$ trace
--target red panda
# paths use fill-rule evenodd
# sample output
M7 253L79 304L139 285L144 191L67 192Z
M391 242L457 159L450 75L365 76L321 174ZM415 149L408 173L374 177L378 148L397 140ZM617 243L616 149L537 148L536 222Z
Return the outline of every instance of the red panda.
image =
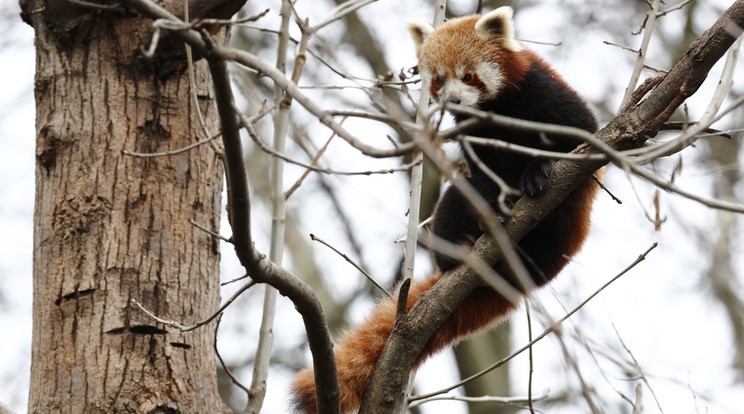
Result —
M596 120L587 105L544 60L521 46L514 36L511 7L501 7L487 14L453 19L435 29L426 22L410 21L408 27L415 42L421 78L429 78L431 95L435 100L455 103L490 112L527 120L571 126L594 132L597 128ZM588 233L591 207L598 186L589 178L577 188L552 212L517 244L517 248L536 286L542 286L555 277L582 245ZM343 413L355 412L360 405L362 394L376 362L394 326L396 311L396 299L382 300L361 325L346 332L340 339L335 351L341 394L341 409ZM425 347L415 366L437 351L500 321L515 305L490 288L484 287L475 290L461 303ZM552 170L552 162L481 146L474 149L478 158L510 186L531 197L538 196L544 191ZM484 233L478 217L455 187L449 187L439 201L433 215L432 232L445 240L470 247ZM498 139L535 148L566 152L573 150L579 143L559 136L541 136L537 133L517 131L486 124L471 131L469 135ZM312 368L297 374L291 389L294 409L299 413L316 414L315 386ZM508 211L500 211L498 200L501 190L469 156L464 154L471 174L467 179L501 217L508 219ZM435 253L434 259L438 269L434 276L413 282L409 292L407 307L411 307L422 293L435 284L443 273L461 264L452 258ZM514 287L526 293L530 287L520 284L498 263L495 267ZM461 122L466 117L455 114L455 121Z

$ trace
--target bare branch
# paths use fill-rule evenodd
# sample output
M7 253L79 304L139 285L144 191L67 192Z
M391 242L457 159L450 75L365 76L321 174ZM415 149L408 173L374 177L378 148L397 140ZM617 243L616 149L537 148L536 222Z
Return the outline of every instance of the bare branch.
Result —
M351 171L341 171L328 168L315 167L315 162L306 163L296 160L281 152L267 145L260 137L255 127L254 122L251 122L242 112L237 112L243 126L254 143L264 152L274 157L279 158L289 163L305 168L310 171L331 175L345 175L349 176L364 175L389 174L407 171L420 164L421 160L414 160L413 162L404 164L400 166L379 170Z
M185 325L177 321L164 319L157 316L149 310L144 307L141 303L134 298L130 299L131 303L136 306L155 321L183 332L192 331L209 323L216 318L221 315L224 310L229 306L244 292L257 283L254 281L250 281L239 289L222 305L214 312L206 318L191 325Z
M699 121L678 137L651 151L642 157L644 160L651 160L677 152L695 142L700 132L704 132L708 127L722 116L734 109L744 102L744 98L740 97L728 108L719 114L719 110L724 100L730 91L733 84L733 74L738 58L739 50L742 40L741 36L738 40L731 45L718 85L705 112Z
M394 148L388 149L380 149L367 145L335 121L331 115L317 104L308 96L304 94L297 84L276 68L251 53L219 45L208 45L200 34L166 10L149 0L124 0L123 2L140 12L161 22L156 28L156 35L163 29L177 30L175 33L202 55L207 56L211 59L217 58L233 61L252 69L271 78L277 85L318 119L322 123L351 145L366 155L378 158L392 157L406 154L412 151L414 143L401 144ZM149 50L154 51L153 46ZM153 43L157 43L154 38Z
M712 208L735 212L744 212L743 204L703 197L682 189L670 182L657 176L626 155L622 150L630 150L639 148L644 145L646 139L664 126L665 120L657 119L654 133L648 132L648 124L643 124L634 118L633 123L638 122L636 134L632 134L624 129L630 127L624 124L632 115L647 110L649 98L640 105L629 108L618 116L607 126L595 134L576 128L521 120L457 105L448 106L449 110L467 114L472 117L446 133L452 134L452 130L459 132L465 131L483 121L518 130L536 131L579 139L591 146L593 151L598 151L609 157L611 161L627 172L631 172L662 188ZM604 163L593 156L597 153L590 151L585 147L581 147L572 153L582 155L575 158L585 166L594 165L597 169ZM709 127L709 123L697 123L686 131L676 140L680 142L693 143L687 137L695 136ZM710 122L714 121L744 102L744 96L737 98L730 107L720 113ZM488 144L484 142L484 145L500 146L514 150L519 147L513 145L506 146L498 143ZM549 154L535 150L532 154L540 156L548 156ZM670 116L672 112L667 107L658 110L667 111ZM650 161L646 155L641 162ZM635 144L628 146L631 141L639 141ZM645 154L653 150L646 148ZM574 158L557 156L553 158ZM624 137L629 141L623 141L620 137ZM611 141L602 140L602 136ZM659 155L665 154L659 151Z
M629 265L619 273L601 286L585 299L562 317L557 320L536 337L520 348L516 350L508 356L494 363L475 374L443 389L434 392L411 397L409 401L415 401L446 393L495 369L503 365L510 360L527 350L551 333L559 330L562 324L582 308L601 292L644 260L650 252L659 245L655 243L642 253Z
M254 280L270 285L292 300L297 310L302 316L308 336L309 346L315 362L316 387L318 408L321 412L333 414L339 412L339 390L333 345L319 300L308 285L268 259L257 251L252 241L250 222L250 201L242 146L238 132L239 126L237 117L233 109L234 101L225 61L216 55L208 53L208 61L215 88L217 107L221 120L223 141L225 149L225 167L228 185L228 206L233 233L233 241L238 259Z
M261 411L266 393L268 376L274 337L273 332L276 312L277 290L270 286L265 286L258 343L256 348L249 399L243 411L244 414L257 414ZM274 157L271 161L271 204L272 218L269 259L276 264L281 264L283 259L286 213L286 201L283 188L284 182L284 163L282 159ZM274 106L278 108L274 114L274 149L280 153L285 151L287 130L289 121L289 104L286 100L282 89L275 84L274 93ZM283 0L281 8L281 18L276 67L278 71L285 73L289 38L289 25L292 13L291 1Z
M133 152L126 149L122 150L122 154L135 157L142 158L147 158L167 156L172 156L184 153L190 150L211 142L220 137L220 132L208 138L179 149L168 151L152 153L143 153Z
M707 76L710 69L736 39L731 34L730 26L744 27L744 0L737 0L712 27L692 44L687 52L643 102L621 113L596 134L599 139L613 148L620 150L639 147L668 120L676 108L698 89ZM386 385L391 393L403 392L411 368L429 339L453 309L475 288L483 284L476 273L465 267L460 267L441 279L437 284L423 294L417 304L409 313L405 324L392 332L387 344L377 362L378 368L395 360L396 368L389 370ZM507 226L507 232L513 240L519 240L570 193L575 188L601 166L601 162L578 163L558 160L555 164L547 192L538 198L523 198L515 205L514 216ZM481 237L472 249L488 263L495 263L498 258L498 248L489 237ZM386 404L377 408L384 412L393 406ZM590 150L584 146L579 152L584 153Z
M249 389L238 380L229 368L222 357L219 351L218 344L218 337L217 332L219 328L221 321L221 315L217 321L215 328L214 340L213 344L213 348L220 364L227 375L230 378L231 382L246 393L246 395L249 395Z
M538 401L548 399L549 394L547 389L537 396L528 395L527 397L508 397L486 396L473 397L465 396L448 395L438 396L434 396L413 402L408 406L415 407L428 402L440 400L461 401L471 403L485 402L492 403L498 403L511 406L520 405L529 405L534 401Z
M533 347L529 345L528 352L529 365L528 388L528 397L527 401L529 409L532 414L535 412L533 404L534 399L532 394L533 376L534 367L533 352ZM525 311L527 319L528 342L533 342L532 327L532 316L531 318L529 299L525 297Z
M284 193L285 199L289 199L294 192L303 184L305 180L310 174L313 170L320 159L325 153L328 147L336 135L332 133L330 137L326 141L318 150L312 158L310 162L305 169L298 179Z
M671 6L666 9L657 12L657 17L661 17L672 12L680 9L684 7L692 1L693 0L684 0L679 3L675 5Z
M194 226L212 236L218 239L228 243L232 243L233 242L229 239L215 232L200 224L193 220L190 220L190 223Z
M411 279L414 275L416 252L418 241L418 228L420 220L420 211L423 182L423 153L419 150L414 153L413 160L419 164L411 170L409 185L409 206L407 214L408 218L406 236L404 243L404 256L402 274L403 279ZM414 142L423 142L429 138L426 133L426 126L428 122L426 111L430 98L429 88L430 80L423 79L417 108L416 121L417 126L421 129L421 133L414 133ZM438 0L435 5L435 14L433 20L433 26L439 26L444 20L444 9L446 5L446 0Z
M353 13L360 8L377 1L378 0L350 0L345 2L333 9L330 15L317 24L307 29L311 34L318 31L329 24L339 20L351 13Z
M657 13L661 0L652 0L650 3L648 12L644 21L643 30L644 33L640 48L637 52L637 57L635 65L630 77L630 79L620 106L622 108L630 99L637 85L640 75L645 63L645 59L649 44L655 25L656 20L658 16Z
M367 278L372 284L383 292L386 296L391 297L393 296L391 292L386 289L371 275L360 266L356 263L347 255L341 252L330 244L319 238L315 234L310 234L311 240L316 241L324 245L332 250L353 266Z
M478 156L470 144L467 140L463 142L463 147L476 165L493 181L498 185L500 189L498 198L499 210L508 215L511 211L511 207L507 202L507 197L517 198L522 195L521 191L511 187L499 176L486 165Z

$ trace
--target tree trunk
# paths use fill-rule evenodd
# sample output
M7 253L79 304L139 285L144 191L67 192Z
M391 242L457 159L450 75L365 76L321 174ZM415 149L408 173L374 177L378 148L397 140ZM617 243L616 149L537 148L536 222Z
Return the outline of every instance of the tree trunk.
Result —
M199 108L193 106L182 45L172 42L165 58L160 49L155 60L144 59L140 50L150 42L150 21L130 14L109 14L78 8L67 2L31 0L22 3L23 16L35 28L37 57L35 88L37 110L36 199L34 222L32 370L29 413L133 412L142 413L208 413L227 412L217 392L213 325L185 333L166 328L129 303L134 298L159 317L189 324L208 316L219 304L219 250L217 240L190 224L191 220L218 232L223 169L208 144L170 157L145 158L122 154L124 150L136 152L159 152L181 148L203 138L196 111L202 111L211 135L219 131L206 64L198 62L195 73Z

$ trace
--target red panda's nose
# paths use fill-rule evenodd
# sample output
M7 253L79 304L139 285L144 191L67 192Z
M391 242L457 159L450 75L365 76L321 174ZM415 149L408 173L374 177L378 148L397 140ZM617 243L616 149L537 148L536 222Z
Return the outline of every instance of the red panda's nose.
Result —
M449 96L447 100L450 103L455 104L459 104L461 103L461 99L459 97L455 96Z

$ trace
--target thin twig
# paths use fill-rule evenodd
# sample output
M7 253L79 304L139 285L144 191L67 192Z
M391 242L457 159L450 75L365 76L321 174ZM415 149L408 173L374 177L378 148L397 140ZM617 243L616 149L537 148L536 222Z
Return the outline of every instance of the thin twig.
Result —
M160 6L149 0L121 0L142 13L155 18L153 39L149 52L154 53L154 48L158 45L155 37L160 35L160 30L175 30L181 38L201 53L207 55L211 58L234 62L254 70L270 78L299 104L305 108L323 124L335 132L352 146L367 155L377 158L384 158L404 155L413 151L414 143L405 143L389 149L381 149L368 145L347 130L333 119L326 110L317 104L314 99L308 96L285 74L255 55L245 51L219 45L208 45L200 33L190 29L188 25Z
M314 33L318 31L329 24L339 20L349 14L354 12L360 8L377 1L378 0L350 0L341 4L332 10L330 15L317 24L307 29L310 33Z
M519 130L537 131L552 134L580 139L607 156L619 167L628 173L633 173L664 189L712 208L740 213L744 213L744 204L709 198L693 194L654 174L641 166L639 162L633 160L622 152L616 150L593 134L578 128L527 121L476 110L460 105L448 105L449 110L468 115L472 118L461 122L458 131L466 130L483 121ZM735 108L744 103L744 95L734 101L730 106L722 111L709 123L699 123L685 131L682 136L677 139L678 142L689 142L685 137L693 136ZM648 152L641 159L642 163L648 157Z
M129 156L141 158L147 158L168 156L172 156L184 153L205 144L207 144L220 137L222 135L218 133L208 138L189 145L175 150L161 152L149 153L143 153L135 152L124 149L122 150L122 154Z
M732 110L736 108L744 102L744 96L740 96L734 103L722 112L718 113L733 84L733 75L738 58L739 50L743 38L739 37L730 47L719 82L706 110L698 122L694 123L688 130L681 134L676 138L650 151L642 157L640 162L651 160L680 151L682 149L694 143L698 134L707 130L710 125Z
M268 8L254 15L240 18L222 19L207 18L199 19L193 22L192 23L192 28L199 29L206 26L217 25L231 26L244 25L244 23L258 21L270 12L270 8Z
M644 22L643 29L644 33L640 48L637 52L637 56L634 68L632 72L621 103L620 108L624 107L625 103L629 101L633 92L636 88L642 70L644 66L649 44L654 30L657 17L657 11L661 0L652 0Z
M313 169L317 163L326 151L335 136L335 133L331 133L331 135L326 141L319 149L313 157L308 165L308 166L313 168L306 168L300 176L290 188L286 190L284 194L285 200L290 198L293 193L302 185L305 180L313 170Z
M641 380L648 388L660 412L664 412L661 406L661 403L649 381L641 365L630 349L625 343L616 327L614 323L610 323L616 336L624 350L631 359L633 368L638 372L638 375ZM640 401L636 400L634 407L634 413L642 413L643 410L638 411Z
M499 186L500 191L498 196L499 210L508 216L511 212L511 206L507 204L507 197L517 198L522 195L522 192L510 186L499 176L484 163L473 149L469 141L463 140L462 145L468 155L480 170L495 183Z
M354 261L346 254L341 252L337 249L325 241L319 238L315 234L310 234L311 240L316 241L324 245L332 250L353 266L367 278L372 284L383 292L386 296L391 297L393 296L391 292L386 289L372 276Z
M232 243L232 240L221 235L211 230L192 219L188 221L194 226L212 236L218 239L228 243Z
M613 42L605 40L603 40L603 43L607 45L615 47L634 53L634 54L638 54L638 50L628 46Z
M354 176L365 175L390 174L407 171L421 163L421 161L415 160L413 162L404 164L400 166L386 169L376 170L354 171L343 171L326 168L315 167L312 163L308 164L294 159L268 146L260 137L253 122L250 122L246 116L240 112L237 112L243 126L249 136L260 149L270 155L281 159L287 162L321 174Z
M269 369L274 335L273 331L276 314L277 290L271 286L265 286L258 342L255 353L255 360L253 369L249 399L243 411L244 414L258 414L261 410L266 394ZM282 159L274 157L271 161L271 191L272 219L269 258L272 262L281 265L283 257L286 215L286 201L283 190L284 180L284 163ZM274 150L280 153L285 152L287 131L289 120L289 104L281 87L275 84L274 91L274 106L278 108L274 115ZM289 25L293 13L290 0L283 0L281 8L281 18L276 67L283 74L286 70L287 53L289 38Z
M220 286L225 286L229 284L235 283L239 281L243 280L249 277L247 274L244 274L244 275L234 278L224 282L221 282Z
M81 0L65 0L71 3L77 5L97 10L101 10L111 12L109 11L125 12L125 10L122 6L120 2L115 2L111 4L103 4Z
M425 394L410 397L409 401L414 401L433 396L446 393L465 384L466 383L480 377L504 364L528 349L551 333L558 331L563 323L577 312L601 292L644 260L650 252L658 246L658 243L654 243L633 262L618 274L601 286L585 299L570 311L547 328L540 334L523 346L508 356L492 364L486 368L456 383L437 391Z
M534 366L533 353L533 348L531 345L528 350L529 369L528 384L528 396L527 401L530 413L534 414L533 397L532 393L533 379ZM525 311L527 320L528 342L533 342L532 331L532 316L531 318L529 299L526 297L524 301L525 305Z
M149 310L144 307L141 303L134 298L130 299L131 303L136 306L152 319L169 327L171 327L183 332L188 332L196 329L209 323L216 318L229 306L244 292L257 283L253 279L240 288L222 305L213 313L211 315L204 319L191 325L185 325L177 321L164 319L157 316Z
M657 12L657 17L661 17L667 14L675 11L680 9L684 7L692 1L693 0L684 0L679 3L661 11Z
M548 390L544 390L541 394L536 396L518 397L479 396L478 397L449 395L438 395L414 401L408 407L415 407L428 402L445 400L448 401L461 401L471 403L476 403L480 402L489 403L497 403L510 406L529 404L530 409L532 401L538 401L547 399L549 396Z
M611 197L611 199L617 203L617 204L621 204L623 203L621 199L620 199L616 196L605 186L603 182L597 175L598 174L593 174L592 177L595 182L600 188L602 190Z
M248 395L250 394L249 389L239 381L239 380L232 372L222 357L218 347L218 337L217 333L221 322L222 314L217 319L214 336L213 347L218 360L224 371L230 379L232 383L242 390Z

